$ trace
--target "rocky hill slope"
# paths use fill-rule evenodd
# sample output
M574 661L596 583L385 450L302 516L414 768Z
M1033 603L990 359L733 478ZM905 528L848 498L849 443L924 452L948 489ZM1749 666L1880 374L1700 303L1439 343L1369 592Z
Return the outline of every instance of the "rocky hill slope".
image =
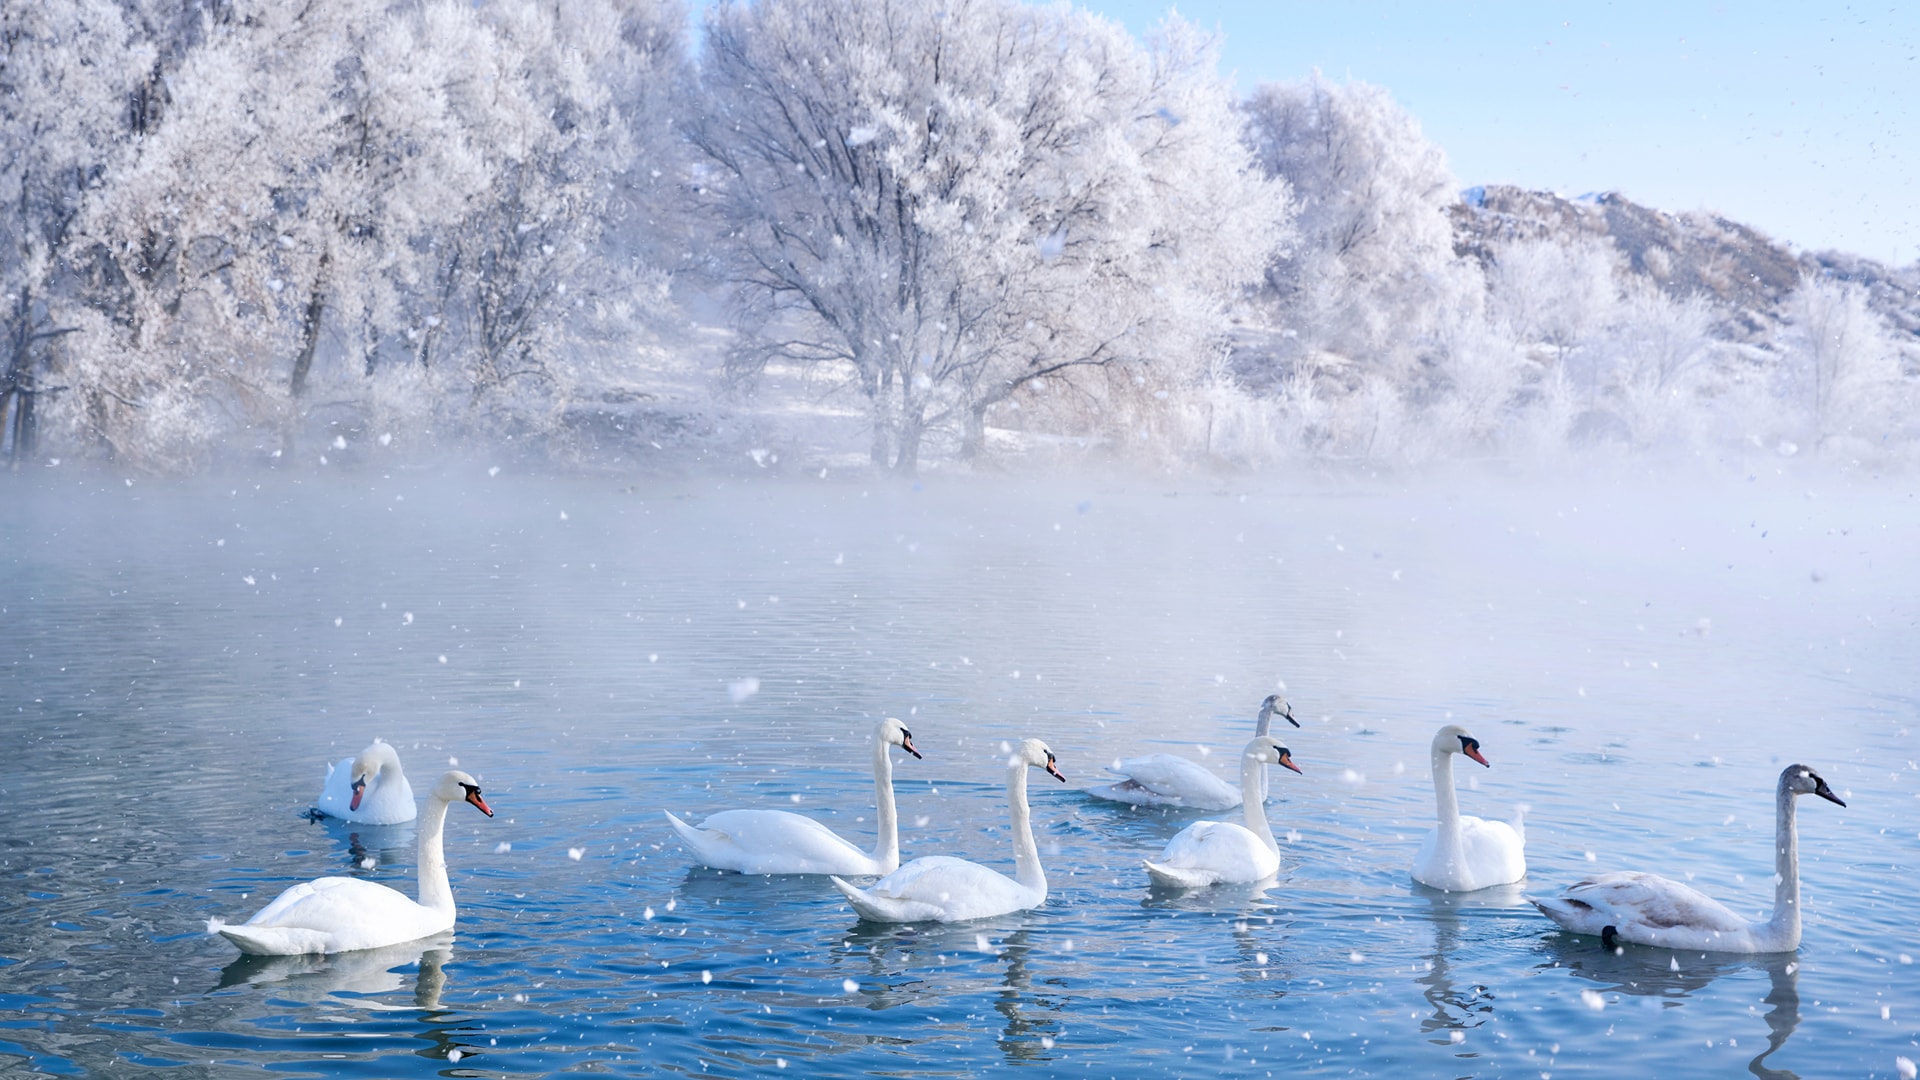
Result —
M1555 194L1502 185L1469 188L1452 210L1456 252L1486 262L1502 241L1586 234L1611 239L1627 272L1648 278L1676 297L1699 293L1710 298L1723 315L1719 333L1729 341L1758 344L1770 338L1781 322L1781 303L1805 274L1827 275L1867 286L1874 309L1908 338L1907 352L1920 349L1920 263L1896 269L1873 260L1836 252L1797 252L1746 225L1709 213L1670 213L1642 206L1614 192L1569 199Z

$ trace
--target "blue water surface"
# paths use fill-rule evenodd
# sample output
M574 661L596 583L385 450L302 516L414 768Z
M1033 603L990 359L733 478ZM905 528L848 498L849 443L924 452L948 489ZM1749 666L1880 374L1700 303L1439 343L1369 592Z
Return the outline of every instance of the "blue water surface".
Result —
M1658 488L1638 483L1165 481L930 478L913 487L833 477L559 478L477 468L246 477L175 484L52 471L0 483L0 708L0 1073L85 1076L982 1075L1035 1064L1064 1075L1894 1075L1920 1052L1920 912L1910 894L1920 843L1915 641L1920 639L1920 499L1911 480L1777 474ZM1004 746L1029 734L1047 740L1071 784L1033 774L1033 818L1052 893L1041 909L959 926L862 924L823 877L746 877L694 867L661 816L767 806L809 812L864 845L875 828L869 735L883 715L906 719L925 760L895 755L904 855L957 854L1011 871ZM460 919L451 935L394 948L325 958L243 959L205 921L242 919L294 882L351 873L413 893L414 829L308 820L326 768L378 735L396 744L418 791L452 763L480 778L496 818L453 807L445 836ZM1640 868L1682 878L1748 915L1772 904L1773 778L1793 760L1818 767L1849 804L1801 807L1805 940L1796 954L1742 958L1626 948L1560 933L1524 901L1597 871ZM1082 795L1119 756L1184 753L1231 780L1261 697L1282 688L1303 725L1280 732L1305 775L1276 772L1269 812L1284 858L1276 883L1181 893L1150 890L1140 862L1201 813L1132 809ZM1458 766L1465 812L1526 820L1530 874L1523 884L1461 896L1423 889L1406 872L1434 813L1427 742L1445 722L1472 728L1493 766Z

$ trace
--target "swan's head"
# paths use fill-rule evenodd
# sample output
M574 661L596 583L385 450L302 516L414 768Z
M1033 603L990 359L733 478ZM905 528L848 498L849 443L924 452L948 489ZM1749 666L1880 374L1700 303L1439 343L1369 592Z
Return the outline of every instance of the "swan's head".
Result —
M1800 764L1793 764L1783 770L1780 783L1782 788L1795 794L1813 794L1844 807L1846 804L1831 789L1825 780L1810 767Z
M401 770L397 754L390 744L376 738L373 743L355 758L350 770L351 788L350 809L357 811L367 785L389 766L397 773Z
M1479 740L1464 728L1458 725L1446 725L1437 732L1433 742L1433 749L1438 753L1457 753L1462 754L1483 765L1490 767L1490 763L1481 753Z
M1062 782L1067 780L1057 767L1055 756L1045 743L1036 738L1025 738L1010 760L1010 764L1016 767L1023 766L1043 767L1046 772Z
M1254 738L1246 747L1246 755L1267 764L1278 764L1297 773L1303 772L1292 760L1290 750L1271 737L1262 735Z
M1290 705L1282 695L1275 693L1267 696L1261 704L1257 730L1257 734L1266 735L1274 715L1280 715L1296 728L1301 726L1294 717Z
M483 798L478 782L470 775L460 770L451 770L440 779L433 792L433 798L445 803L464 802L470 803L489 817L495 816Z
M918 759L923 757L913 745L911 733L898 718L887 717L880 724L880 738L886 743L900 747Z

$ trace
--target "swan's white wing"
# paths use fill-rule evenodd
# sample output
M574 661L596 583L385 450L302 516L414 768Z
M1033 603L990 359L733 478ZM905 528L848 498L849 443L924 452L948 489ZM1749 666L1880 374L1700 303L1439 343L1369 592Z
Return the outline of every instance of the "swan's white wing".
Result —
M934 856L913 860L864 890L842 889L864 916L884 921L958 921L995 916L1036 906L1044 897L1008 877L972 861L946 856Z
M1237 823L1205 821L1191 824L1170 840L1158 860L1148 862L1147 867L1156 879L1168 884L1190 886L1223 882L1247 882L1264 880L1278 871L1279 859L1254 833Z
M1448 852L1442 827L1436 827L1426 835L1414 861L1412 876L1416 881L1433 888L1454 892L1467 892L1516 882L1525 877L1524 844L1518 833L1507 823L1490 821L1463 814L1459 819L1459 848L1453 852Z
M1139 805L1173 806L1215 810L1231 809L1241 804L1239 791L1193 761L1172 755L1155 754L1121 760L1110 767L1109 771L1125 777L1124 781L1104 787L1088 789L1088 794Z
M400 824L415 820L417 813L413 791L408 779L397 766L382 771L369 785L362 799L360 809L352 814L352 819L362 824L379 825Z
M1612 925L1625 936L1629 925L1655 930L1685 928L1725 934L1749 930L1750 923L1723 905L1686 884L1652 874L1636 872L1615 872L1601 875L1572 884L1555 899L1569 910L1586 913L1582 921L1594 923L1596 934L1601 926Z
M1464 816L1461 820L1463 854L1480 888L1517 882L1526 876L1523 836L1509 823Z
M351 769L353 757L343 758L337 765L329 763L327 775L323 783L323 790L315 806L321 813L338 818L351 819Z
M270 951L340 952L398 943L440 932L453 926L454 911L428 908L386 886L356 878L328 877L292 886L240 926L214 928L250 951L264 947ZM291 931L277 934L268 931Z
M817 821L785 810L725 810L707 818L698 826L689 825L670 813L666 814L691 852L706 865L746 873L773 874L833 874L859 876L883 873L891 869Z
M415 901L387 886L357 878L327 877L291 886L247 921L247 925L288 926L329 929L361 922L374 922L410 917L421 907Z

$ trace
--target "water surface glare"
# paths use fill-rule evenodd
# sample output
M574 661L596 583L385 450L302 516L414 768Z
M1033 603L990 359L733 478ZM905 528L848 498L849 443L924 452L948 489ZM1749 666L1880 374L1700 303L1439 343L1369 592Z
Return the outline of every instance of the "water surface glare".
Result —
M1270 482L923 482L556 479L472 470L158 484L79 474L4 478L0 779L0 1074L532 1076L563 1072L967 1076L1033 1063L1075 1075L1895 1075L1920 1052L1916 633L1920 628L1920 501L1911 482L1771 476L1658 495L1616 486L1491 488L1483 479L1352 492ZM1032 774L1034 823L1052 894L1039 910L953 927L863 925L823 877L747 877L695 868L661 817L758 806L808 812L865 846L874 834L869 735L885 714L905 719L925 760L894 755L904 855L957 854L1011 871L1004 747L1028 734L1047 740L1070 784ZM284 960L242 959L204 921L244 918L292 883L355 874L413 893L414 829L307 821L326 767L377 735L395 744L420 793L453 761L479 778L496 818L453 806L445 837L460 920L452 935L375 952ZM1801 801L1805 939L1796 955L1745 958L1600 947L1557 930L1524 901L1600 870L1643 869L1683 878L1746 915L1771 907L1774 776L1791 760L1818 767L1849 806ZM1270 809L1283 867L1270 887L1151 891L1140 862L1201 813L1128 809L1081 795L1118 756L1185 753L1231 781L1261 697L1283 687L1303 728L1278 730L1306 775L1274 771ZM1526 806L1528 880L1460 897L1414 886L1407 870L1434 813L1426 746L1448 721L1472 728L1493 766L1457 765L1463 811L1504 820Z

